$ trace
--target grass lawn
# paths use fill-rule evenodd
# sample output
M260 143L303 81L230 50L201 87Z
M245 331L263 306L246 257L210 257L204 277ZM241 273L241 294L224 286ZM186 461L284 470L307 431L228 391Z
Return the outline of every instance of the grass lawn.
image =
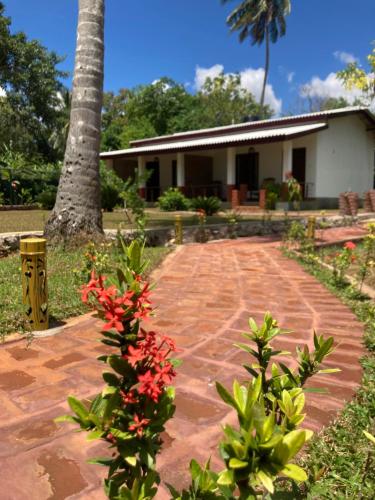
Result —
M314 276L351 308L358 318L365 326L364 342L368 350L366 355L361 361L364 370L362 384L354 399L346 405L341 414L333 424L323 430L319 435L315 436L301 460L301 464L310 474L309 480L301 489L301 494L289 498L328 499L374 499L375 483L375 460L374 445L363 435L363 429L375 435L375 306L373 302L360 294L348 284L337 287L332 280L332 273L318 264L304 261L302 257L296 259Z
M50 320L51 326L57 322L82 313L88 312L88 308L81 302L78 290L83 281L82 271L85 263L83 255L85 250L71 250L53 249L48 252L48 277ZM15 254L0 260L0 336L4 336L10 333L27 331L23 313L21 282L21 266L19 254ZM158 265L168 252L166 248L145 248L145 257L150 260L149 272ZM114 248L111 252L111 266L108 270L107 276L113 271L120 254Z

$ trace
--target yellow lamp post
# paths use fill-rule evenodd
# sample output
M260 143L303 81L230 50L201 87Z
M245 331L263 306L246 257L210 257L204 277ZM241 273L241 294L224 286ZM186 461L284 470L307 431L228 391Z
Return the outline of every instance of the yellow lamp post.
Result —
M311 216L308 218L307 233L307 239L313 241L315 240L316 219L316 218L317 217Z
M181 215L176 215L175 218L175 242L178 246L179 245L183 244L183 239L182 220Z
M26 314L29 325L32 331L45 330L49 328L48 303L47 276L46 267L46 239L40 238L28 238L20 240L20 250L22 265L22 275L23 303L26 308Z

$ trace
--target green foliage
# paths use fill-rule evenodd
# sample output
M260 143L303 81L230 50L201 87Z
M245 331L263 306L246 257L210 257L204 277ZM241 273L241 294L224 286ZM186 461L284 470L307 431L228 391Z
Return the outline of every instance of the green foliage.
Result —
M306 230L304 224L299 221L292 221L288 226L286 232L283 237L284 241L288 247L297 247L299 250L305 244L306 240Z
M121 204L121 194L124 188L124 181L114 172L103 163L101 163L100 166L101 192L101 199L102 209L106 210L111 212L117 205Z
M25 204L36 201L43 202L43 196L41 201L38 198L41 193L45 191L56 191L60 174L60 164L47 164L42 161L37 159L30 161L21 153L16 152L5 146L3 150L0 154L0 192L2 192L5 204Z
M63 60L53 52L50 52L36 40L29 40L23 32L11 33L11 20L4 15L4 5L0 2L0 32L1 46L0 69L0 87L6 90L6 96L0 99L0 143L25 154L29 157L41 155L45 161L55 161L61 158L61 152L54 148L51 138L56 131L62 128L65 118L61 98L63 87L59 80L67 75L57 69L58 64Z
M368 232L366 236L363 241L364 254L360 262L359 273L358 271L359 290L361 293L363 286L364 282L368 276L370 276L371 271L375 265L375 224L371 223L367 225Z
M236 345L256 360L250 365L243 365L253 378L246 385L240 385L235 379L231 393L219 383L215 384L222 400L236 411L238 419L238 430L227 424L223 429L225 436L219 447L221 456L225 464L225 469L218 474L211 471L209 461L203 470L194 460L191 464L192 485L181 493L170 487L173 498L186 500L199 498L244 499L255 499L264 495L264 491L274 493L274 483L279 476L288 478L297 483L308 479L304 469L292 462L300 450L312 436L312 431L298 428L305 418L304 412L305 397L302 389L308 378L317 373L333 373L338 369L320 370L321 363L332 352L333 338L325 339L314 334L314 349L311 353L309 348L297 349L298 371L290 369L283 363L270 362L275 356L291 354L273 349L271 342L277 337L291 332L282 331L270 314L266 313L263 322L259 327L252 318L249 322L250 332L242 334L252 344L244 343Z
M144 249L136 239L127 247L122 240L123 255L115 276L107 284L104 277L93 272L90 281L82 290L82 301L91 303L104 323L101 343L113 348L113 353L98 357L108 369L102 375L106 385L100 394L87 403L70 396L68 402L73 414L60 417L56 421L76 423L82 431L87 431L87 441L100 440L106 442L110 450L110 457L93 459L89 462L107 467L108 473L104 483L105 494L111 499L147 500L155 496L160 479L155 469L156 457L162 446L161 434L167 421L174 415L174 389L168 386L175 375L171 355L175 350L174 342L167 337L144 331L140 322L152 312L149 299L149 284L143 281L142 276L148 264L143 255Z
M363 372L362 383L353 400L346 405L342 412L331 425L323 429L319 436L315 437L300 460L300 465L310 471L308 481L304 486L301 491L297 491L296 498L322 499L353 498L372 498L375 487L374 449L372 443L366 436L365 431L374 434L375 408L375 309L372 299L360 294L349 283L337 285L332 278L332 273L329 269L322 267L318 260L306 260L304 253L298 257L293 257L313 276L352 310L365 327L364 336L364 343L368 349L361 361Z
M152 172L146 170L142 177L138 173L138 169L136 169L134 178L129 177L123 185L123 190L120 194L120 196L124 202L129 222L135 222L137 229L137 233L136 237L141 241L145 242L146 238L145 229L146 229L147 217L145 211L145 200L139 195L139 187L141 184L145 184Z
M183 211L188 210L190 205L189 201L179 189L171 187L164 192L158 199L158 205L161 210L168 211Z
M185 131L226 125L245 121L255 116L259 116L260 110L259 106L255 101L253 95L242 87L239 75L226 75L222 74L212 79L207 79L200 90L195 94L191 94L181 85L167 77L161 78L158 82L148 85L139 86L131 90L121 89L118 94L106 93L104 97L102 124L102 149L109 150L125 148L129 147L129 143L133 140ZM263 111L265 117L271 116L271 110L266 106Z
M36 198L37 203L40 204L43 209L48 210L52 210L55 204L57 192L57 187L55 186L49 186L48 188L37 195Z
M192 208L197 211L203 211L207 216L211 216L215 214L220 211L221 205L221 201L218 197L214 196L207 197L205 196L199 196L192 199L190 203Z

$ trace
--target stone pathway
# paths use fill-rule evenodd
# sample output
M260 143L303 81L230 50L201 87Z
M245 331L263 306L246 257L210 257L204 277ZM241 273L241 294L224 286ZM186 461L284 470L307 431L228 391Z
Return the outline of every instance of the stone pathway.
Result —
M159 460L162 479L179 487L186 484L189 461L193 457L202 463L212 454L213 468L221 469L215 445L221 435L221 424L234 420L234 416L218 398L214 385L215 379L230 387L234 378L244 380L247 374L240 366L249 358L232 346L234 342L241 340L241 332L247 329L249 315L260 321L268 309L282 326L295 331L294 335L285 336L277 345L291 351L300 343L312 344L313 330L335 337L337 348L326 366L342 368L342 373L315 377L314 386L329 388L329 395L308 394L306 427L316 431L333 419L346 400L351 399L361 379L361 369L358 360L363 353L361 340L363 328L352 312L293 261L283 258L274 241L264 238L251 238L198 245L187 245L170 254L156 276L158 287L154 293L154 302L157 306L157 316L152 325L174 338L182 351L179 357L184 361L176 381L177 393L175 418L168 424L164 450ZM84 435L73 432L71 425L55 425L53 418L67 412L66 398L68 394L89 398L102 388L101 370L103 366L94 359L104 348L97 341L100 323L92 316L85 316L56 336L37 339L25 350L25 341L8 343L0 347L0 409L3 417L0 426L0 479L2 500L91 499L105 499L101 485L104 469L84 463L87 458L103 454L101 443L86 443ZM165 490L161 488L158 498L168 498Z

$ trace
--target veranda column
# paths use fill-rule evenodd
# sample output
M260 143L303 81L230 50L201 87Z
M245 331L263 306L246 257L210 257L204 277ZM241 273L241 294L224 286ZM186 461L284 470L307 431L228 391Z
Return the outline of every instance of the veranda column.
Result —
M138 175L140 179L139 186L139 194L144 200L146 196L146 184L144 179L145 171L145 158L142 156L138 156Z
M177 153L177 186L183 193L185 190L185 158L184 153Z
M289 140L290 141L284 141L283 144L283 163L282 178L282 182L286 181L287 175L288 172L292 172L293 146L293 141Z
M227 150L227 201L231 201L232 197L231 192L235 188L236 180L236 151L234 147L228 147Z

